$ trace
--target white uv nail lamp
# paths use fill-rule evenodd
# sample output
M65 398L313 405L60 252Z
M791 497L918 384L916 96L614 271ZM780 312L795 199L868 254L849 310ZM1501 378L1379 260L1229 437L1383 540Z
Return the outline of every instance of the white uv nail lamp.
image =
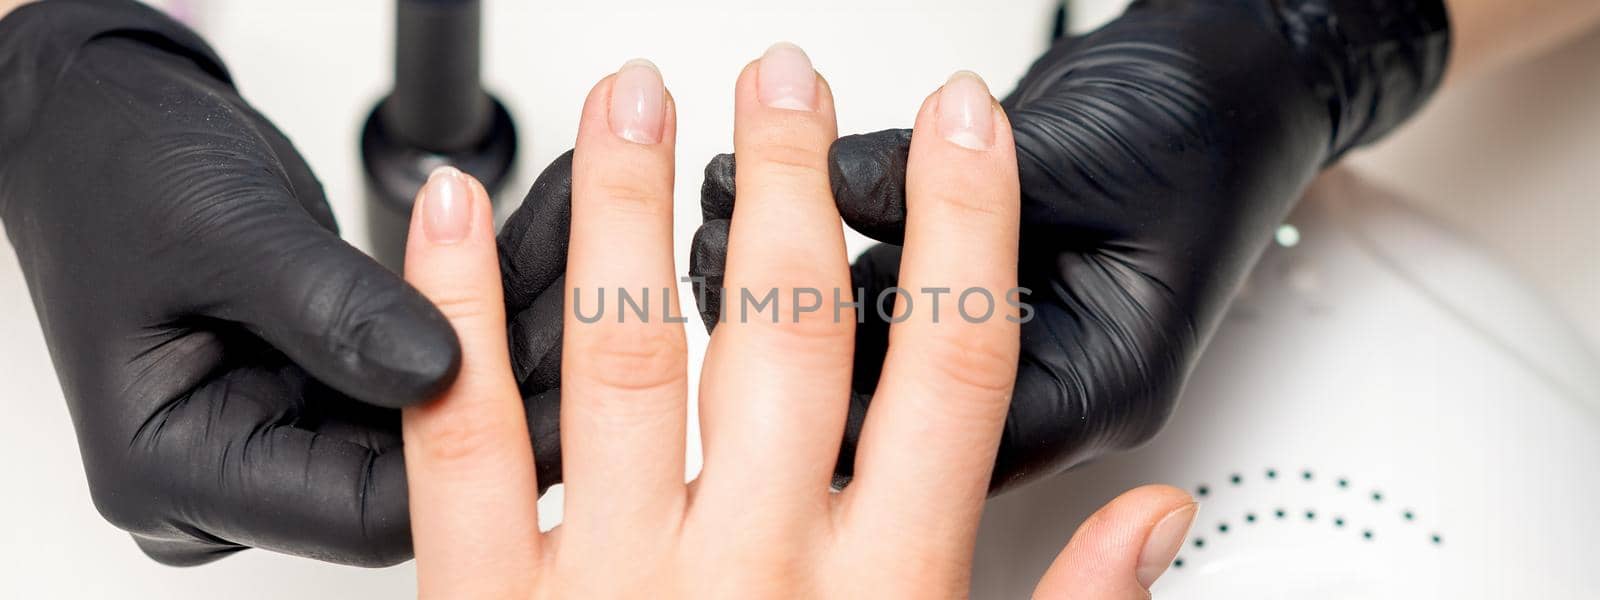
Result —
M991 502L984 517L974 582L975 598L1023 598L1083 517L1123 490L1160 481L1188 489L1200 501L1200 513L1178 558L1152 591L1165 599L1600 598L1600 366L1581 340L1528 286L1472 243L1347 172L1334 171L1317 182L1256 268L1198 366L1167 429L1147 446L1081 468Z

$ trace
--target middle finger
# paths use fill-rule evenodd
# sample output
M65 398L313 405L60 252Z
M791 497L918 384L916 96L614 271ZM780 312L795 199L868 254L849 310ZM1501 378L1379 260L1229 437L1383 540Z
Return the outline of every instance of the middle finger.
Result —
M683 327L678 323L672 251L672 203L675 120L672 102L654 65L636 60L597 85L586 101L573 161L573 197L563 341L561 435L567 501L565 519L569 527L622 531L651 526L682 512L687 390L686 349Z
M722 319L713 336L702 373L701 414L705 460L699 488L704 496L719 496L753 507L823 507L845 423L855 318L853 310L835 311L835 293L850 301L848 265L842 227L829 187L827 153L837 134L831 93L800 48L780 43L743 71L737 85L735 140L737 199L730 229Z

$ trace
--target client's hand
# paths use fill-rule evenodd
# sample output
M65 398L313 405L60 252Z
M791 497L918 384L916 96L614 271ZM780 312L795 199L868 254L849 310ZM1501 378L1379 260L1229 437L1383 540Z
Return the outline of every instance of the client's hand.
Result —
M1003 302L1016 277L1019 192L1011 129L980 79L960 74L924 103L910 157L902 287L952 289L942 306L912 305L898 315L874 409L863 427L854 484L841 494L829 491L850 391L855 308L827 302L848 295L849 271L839 216L829 191L827 152L836 135L831 93L798 49L780 45L744 70L737 87L735 142L741 161L726 280L730 290L772 303L731 310L712 338L699 391L705 466L698 480L684 484L687 369L672 257L674 106L653 66L637 61L599 83L586 101L573 161L571 238L567 269L560 427L566 498L564 525L545 535L537 530L534 458L508 356L505 320L489 204L481 187L455 170L435 173L419 196L407 255L406 278L439 306L457 330L464 353L459 377L437 401L404 411L403 427L420 595L439 598L788 597L945 597L965 595L977 525L1014 379L1019 343L1017 310ZM1039 586L1046 597L1140 598L1177 551L1196 505L1178 489L1151 487L1124 494L1084 525Z
M1153 438L1172 414L1184 383L1238 286L1268 243L1281 219L1319 169L1347 150L1383 136L1418 108L1438 83L1448 43L1440 0L1140 0L1121 17L1089 34L1063 39L1034 65L1003 105L1014 124L1022 194L1020 283L1031 290L1036 317L1024 326L1015 391L992 482L996 491L1052 475L1105 454L1131 449ZM902 278L910 131L893 130L839 139L832 149L833 189L846 224L881 243L859 256L852 273L866 301L900 301L885 291ZM693 243L691 273L713 279L724 274L725 234L737 190L733 156L723 155L708 165L701 204L706 221ZM867 414L889 339L889 322L871 314L858 330L852 422ZM849 477L857 438L846 436L838 474ZM703 294L708 307L723 303L714 285ZM1540 12L1519 1L1517 12Z

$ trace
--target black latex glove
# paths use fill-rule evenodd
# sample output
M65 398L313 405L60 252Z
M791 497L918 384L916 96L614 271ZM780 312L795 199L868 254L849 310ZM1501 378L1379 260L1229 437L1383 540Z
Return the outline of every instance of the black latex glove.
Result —
M572 150L553 161L536 180L520 207L504 223L497 239L509 334L508 340L514 376L523 395L528 427L533 443L540 494L562 480L559 431L559 394L565 270L570 227Z
M108 520L133 534L140 547L165 564L197 564L250 546L357 565L389 565L411 557L410 530L396 408L430 398L452 380L461 356L452 328L426 299L396 276L339 239L320 185L285 137L240 98L218 58L192 32L135 2L54 0L19 7L0 26L0 214L21 264L73 419L95 504Z
M1124 15L1093 33L1060 40L1030 71L1003 104L1014 126L1023 196L1019 285L1031 289L1035 317L1022 327L1022 350L1015 392L993 478L996 491L1063 470L1107 452L1134 447L1157 433L1174 409L1175 400L1233 293L1267 243L1276 225L1319 169L1353 147L1381 137L1417 109L1439 84L1449 45L1442 0L1154 0L1135 2ZM910 130L896 130L843 138L832 149L833 192L847 224L882 243L860 256L851 273L869 302L895 283L905 216L904 180ZM702 201L706 221L693 243L691 273L707 278L703 317L714 324L734 195L733 158L722 155L708 166ZM856 394L838 471L843 478L850 474L856 433L881 369L889 326L865 309L867 320L857 331Z

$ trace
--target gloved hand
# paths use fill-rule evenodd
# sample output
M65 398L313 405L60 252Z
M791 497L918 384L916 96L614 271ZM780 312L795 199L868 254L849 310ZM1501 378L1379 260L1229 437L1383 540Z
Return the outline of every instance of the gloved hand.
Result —
M221 62L194 34L156 12L131 1L54 0L21 7L0 23L0 215L17 253L73 418L95 505L109 521L132 533L141 548L165 564L198 564L250 546L357 565L389 565L411 557L410 530L396 408L430 398L450 384L461 358L454 331L432 304L402 280L341 240L319 184L287 139L239 96Z
M1098 31L1061 40L1035 64L1003 105L1014 124L1023 195L1020 285L1032 290L1033 319L1024 325L1018 378L992 485L998 490L1054 473L1108 452L1137 446L1159 431L1232 294L1264 248L1279 221L1319 169L1350 149L1386 134L1419 108L1441 80L1449 42L1441 0L1144 0ZM848 478L853 463L855 436L878 378L889 329L870 304L896 283L905 213L904 182L910 131L892 130L840 139L831 152L834 194L846 223L884 244L869 249L853 266L854 285L865 290L856 344L855 401L837 472ZM702 199L705 222L693 243L691 274L705 278L702 314L713 325L721 303L720 283L734 192L734 159L724 154L708 165Z

